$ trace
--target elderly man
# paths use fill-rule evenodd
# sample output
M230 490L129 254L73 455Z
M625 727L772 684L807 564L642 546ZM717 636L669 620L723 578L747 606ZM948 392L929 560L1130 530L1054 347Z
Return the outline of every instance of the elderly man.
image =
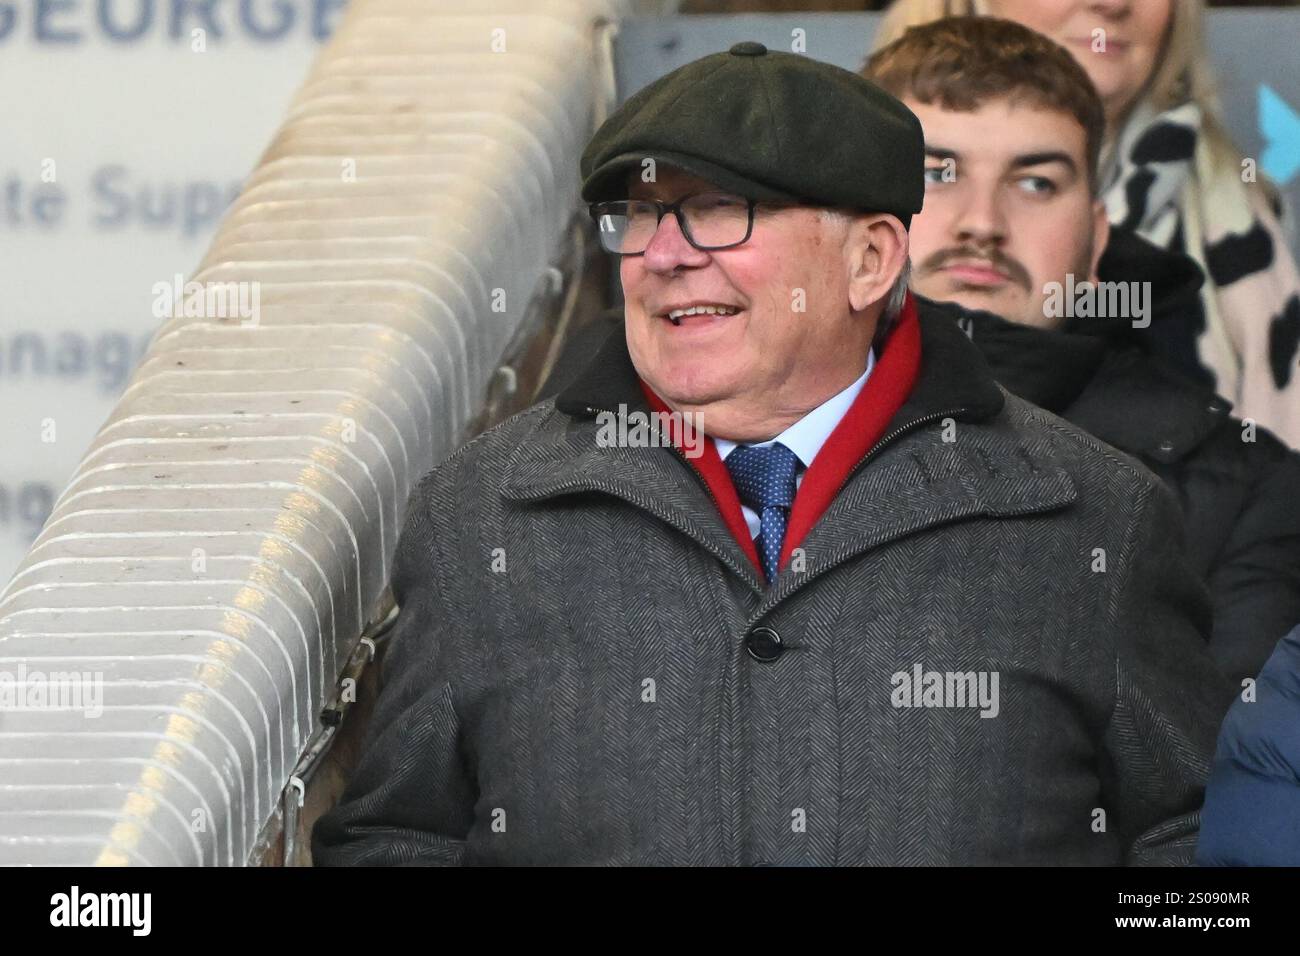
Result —
M1185 317L1202 278L1194 262L1122 232L1111 233L1097 187L1103 108L1088 76L1068 51L1016 22L969 16L920 25L872 57L864 74L897 96L918 115L925 130L927 161L925 209L910 226L913 290L975 311L957 316L1002 386L1141 460L1173 489L1186 522L1189 564L1209 585L1215 610L1210 651L1225 673L1239 683L1258 674L1276 644L1300 619L1300 457L1265 430L1229 417L1229 404L1205 387L1190 383L1152 353L1164 328Z
M1174 502L1153 475L1078 431L999 389L956 324L902 297L910 218L923 200L923 142L916 118L893 98L849 72L745 42L674 71L631 98L599 129L582 158L583 190L605 248L620 258L627 325L564 392L479 437L425 478L412 499L392 582L402 609L366 754L341 803L316 826L317 863L905 864L1189 862L1216 724L1231 696L1205 652L1206 596L1184 563Z

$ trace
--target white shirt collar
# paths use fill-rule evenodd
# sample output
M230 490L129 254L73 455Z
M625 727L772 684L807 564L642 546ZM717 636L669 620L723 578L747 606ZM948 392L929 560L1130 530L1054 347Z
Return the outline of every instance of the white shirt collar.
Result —
M773 439L754 444L760 448L778 441L795 453L805 469L809 467L825 442L861 392L874 367L874 350L869 350L866 369L853 383L818 406ZM723 461L737 446L737 442L714 437L714 443Z

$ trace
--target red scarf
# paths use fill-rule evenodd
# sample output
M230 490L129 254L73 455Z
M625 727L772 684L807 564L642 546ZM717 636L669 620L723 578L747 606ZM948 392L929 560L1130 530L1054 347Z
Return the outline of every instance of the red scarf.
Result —
M869 378L804 475L791 510L779 565L784 568L792 553L830 505L850 473L879 438L911 392L920 370L921 338L915 298L909 293L895 329L889 336ZM728 471L712 440L705 443L702 455L689 460L717 500L725 523L761 575L762 567L742 511L740 501ZM671 411L643 380L641 386L653 411L667 413ZM683 447L677 428L678 418L671 418L672 440L679 449Z

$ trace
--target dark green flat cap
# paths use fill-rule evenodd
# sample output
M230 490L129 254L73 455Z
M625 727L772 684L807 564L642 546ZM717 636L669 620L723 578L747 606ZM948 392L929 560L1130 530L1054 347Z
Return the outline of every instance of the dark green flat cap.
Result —
M582 197L587 202L626 197L627 172L640 169L645 158L681 168L722 188L758 200L799 200L812 204L891 213L909 225L912 214L921 211L924 193L924 141L919 120L902 103L861 76L835 66L795 54L768 51L762 44L742 41L727 51L696 60L662 77L627 100L598 129L581 157Z

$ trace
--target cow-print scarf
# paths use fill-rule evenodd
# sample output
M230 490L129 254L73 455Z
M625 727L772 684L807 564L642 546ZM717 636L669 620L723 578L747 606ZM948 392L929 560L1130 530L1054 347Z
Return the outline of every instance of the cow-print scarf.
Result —
M1141 105L1126 124L1107 171L1103 193L1111 223L1131 229L1156 245L1190 254L1207 274L1200 298L1200 314L1186 316L1181 326L1155 330L1158 350L1189 374L1209 383L1235 404L1235 414L1270 429L1290 445L1300 449L1300 275L1280 224L1281 209L1270 205L1262 188L1246 186L1240 169L1213 162L1207 140L1202 134L1200 106L1188 103L1162 113Z

